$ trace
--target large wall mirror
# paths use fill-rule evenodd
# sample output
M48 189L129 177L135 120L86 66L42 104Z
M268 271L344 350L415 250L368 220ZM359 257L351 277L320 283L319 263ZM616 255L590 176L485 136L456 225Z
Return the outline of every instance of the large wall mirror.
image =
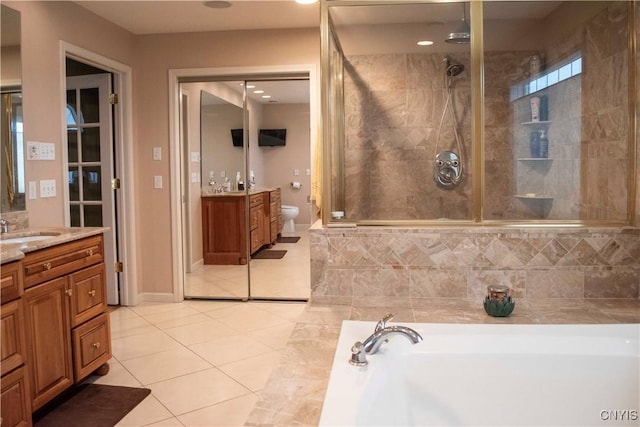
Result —
M19 12L2 5L0 9L0 36L1 46L0 69L1 113L1 165L2 173L0 194L1 198L0 212L4 213L25 210L25 189L22 100L21 81L21 25Z
M184 297L189 298L285 300L306 300L309 295L310 265L308 231L311 220L311 205L307 202L310 189L310 120L309 79L301 79L192 82L180 84L180 114L184 188L187 194L184 215Z

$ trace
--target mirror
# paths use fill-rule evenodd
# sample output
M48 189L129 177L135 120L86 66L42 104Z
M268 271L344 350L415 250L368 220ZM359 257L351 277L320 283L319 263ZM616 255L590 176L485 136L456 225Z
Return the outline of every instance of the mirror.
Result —
M198 298L248 299L248 253L243 249L241 229L246 231L245 216L240 212L246 198L234 187L237 173L245 177L245 155L243 145L243 102L240 82L207 82L203 83L186 83L181 85L182 99L182 136L186 162L185 169L189 178L186 191L189 202L187 217L188 241L185 245L186 270L184 291L185 297Z
M2 5L0 9L0 30L1 52L0 61L1 123L1 154L0 152L2 174L0 194L1 198L0 212L25 211L25 187L24 164L22 99L21 86L21 66L20 45L21 25L19 12Z

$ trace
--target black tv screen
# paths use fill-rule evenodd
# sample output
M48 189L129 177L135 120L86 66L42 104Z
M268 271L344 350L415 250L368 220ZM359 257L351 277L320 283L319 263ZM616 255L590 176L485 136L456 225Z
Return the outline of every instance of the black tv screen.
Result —
M259 133L258 144L260 146L286 146L286 129L260 129Z
M243 129L231 129L231 134L232 138L233 146L238 147L242 147L243 145Z

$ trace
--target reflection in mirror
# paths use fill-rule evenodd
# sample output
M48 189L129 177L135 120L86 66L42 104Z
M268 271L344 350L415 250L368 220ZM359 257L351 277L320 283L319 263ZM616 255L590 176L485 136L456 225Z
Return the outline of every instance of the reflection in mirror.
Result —
M234 187L236 174L245 175L245 156L242 141L237 139L243 128L242 87L239 82L211 82L207 83L181 83L182 101L181 115L183 147L185 147L185 181L189 183L188 190L189 207L185 215L187 219L185 277L184 295L188 298L248 299L248 253L246 247L247 231L245 210L246 196Z
M0 191L1 197L0 212L25 211L25 190L22 105L21 82L20 37L20 13L3 5L0 8L0 36L1 46L0 69L0 91L2 96L1 107L1 159L2 183Z

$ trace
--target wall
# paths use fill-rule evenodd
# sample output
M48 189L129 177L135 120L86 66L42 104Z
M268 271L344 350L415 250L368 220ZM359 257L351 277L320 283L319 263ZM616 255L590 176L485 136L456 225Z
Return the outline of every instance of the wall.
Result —
M25 140L51 142L56 145L57 161L26 162L26 175L28 180L57 179L58 197L27 201L31 226L64 226L64 205L62 195L62 164L60 159L62 135L61 122L63 104L61 86L60 39L132 67L133 73L133 104L135 168L135 193L139 196L135 208L139 235L129 237L137 242L139 255L138 286L142 293L165 295L173 294L171 246L171 229L180 225L172 222L170 200L169 152L168 70L181 68L244 67L301 64L319 64L319 29L305 29L262 31L231 31L212 33L167 34L136 36L71 2L6 2L22 14L22 52L25 107ZM161 175L165 184L163 189L153 189L153 175ZM163 155L162 161L152 161L152 147L161 147Z
M457 148L453 130L454 123L449 113L445 117L439 138L438 131L446 101L444 53L428 54L396 54L349 56L345 63L345 119L346 123L345 162L345 211L349 218L397 220L449 218L454 219L471 219L472 200L471 143L469 53L451 54L452 61L462 63L467 71L454 78L452 97L461 136L462 152ZM433 179L434 154L446 150L457 152L463 163L463 179L457 188L443 190L436 185Z
M311 224L310 204L307 200L310 193L311 184L310 177L306 172L311 169L310 148L310 135L309 104L265 104L263 108L263 128L272 129L278 129L283 128L287 130L286 147L261 147L264 159L265 185L269 187L280 187L282 191L282 204L297 206L299 210L299 215L295 220L296 224ZM292 189L290 182L297 181L302 183L302 188L298 190ZM294 169L299 169L299 176L294 176Z

